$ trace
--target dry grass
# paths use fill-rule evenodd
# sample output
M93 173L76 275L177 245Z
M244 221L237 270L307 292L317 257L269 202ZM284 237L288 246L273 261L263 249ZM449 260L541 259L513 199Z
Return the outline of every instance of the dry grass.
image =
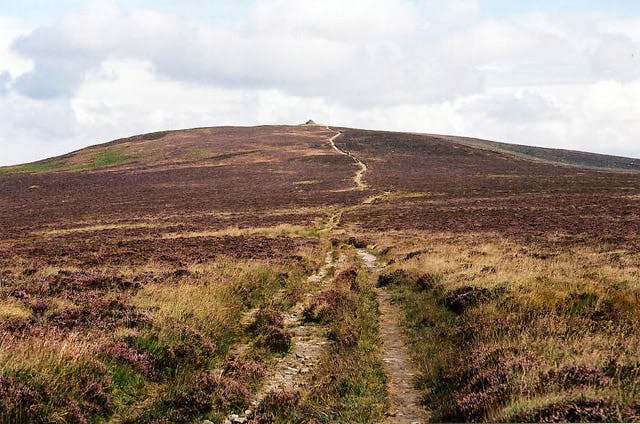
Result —
M128 229L153 228L161 227L159 224L143 223L119 223L117 224L98 224L79 227L60 229L53 229L40 232L39 234L46 236L58 236L86 232L94 232L110 230L123 229L121 230Z
M612 251L600 246L563 246L555 249L545 245L526 244L494 237L472 235L451 237L445 235L416 238L410 235L394 242L395 247L386 252L392 263L388 270L403 269L407 277L392 286L397 299L405 306L407 329L415 345L414 356L423 373L420 383L428 407L435 411L434 419L451 420L520 421L548 419L555 420L634 420L638 418L637 408L640 404L640 389L636 384L640 371L640 332L636 325L640 312L640 254L620 250ZM429 287L417 282L420 277L432 282Z
M0 319L13 318L21 318L25 319L31 317L31 310L24 305L23 303L16 300L7 299L0 302Z
M208 237L235 236L257 235L274 236L303 237L316 237L319 235L318 230L312 227L287 224L281 224L271 227L251 227L247 228L231 227L220 230L212 231L183 232L167 233L162 234L162 238L168 239L185 238Z
M139 422L167 417L177 423L203 416L215 419L245 404L242 400L258 387L255 377L248 374L246 382L216 379L211 372L219 367L231 346L245 342L251 345L258 336L241 324L243 313L279 299L284 308L302 297L307 276L320 264L328 246L326 242L318 247L301 248L293 260L240 260L224 256L205 262L197 261L178 269L153 260L135 266L128 264L85 270L62 267L48 267L32 270L29 263L16 262L6 275L14 276L0 290L0 391L4 397L0 402L0 421L21 422L29 418L38 421L65 422L89 419L96 422L107 420ZM253 354L260 362L269 360L270 351L257 349ZM193 391L195 382L202 382L202 391Z

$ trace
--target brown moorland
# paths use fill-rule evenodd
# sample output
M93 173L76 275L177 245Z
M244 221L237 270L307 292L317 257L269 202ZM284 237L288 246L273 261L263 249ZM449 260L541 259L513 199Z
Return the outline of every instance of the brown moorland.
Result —
M379 283L399 306L403 341L415 365L415 388L433 421L637 421L640 417L640 336L636 327L640 293L640 173L634 172L634 160L571 152L513 148L461 138L305 125L301 126L225 127L160 132L109 142L45 161L0 169L0 416L2 421L95 422L181 422L228 419L234 412L256 422L366 422L403 420L390 405L383 356L384 340L378 328L379 301L374 284ZM319 358L295 358L290 322L302 310L314 313L296 326L319 326L313 333L324 334ZM298 388L263 393L279 370L295 377ZM371 275L355 251L363 248L377 255L381 276ZM362 171L362 187L353 180Z

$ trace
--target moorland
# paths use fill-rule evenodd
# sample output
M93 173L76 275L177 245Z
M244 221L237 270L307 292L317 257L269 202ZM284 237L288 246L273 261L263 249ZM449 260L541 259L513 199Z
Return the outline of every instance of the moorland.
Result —
M0 168L0 417L3 422L367 422L490 421L495 422L640 421L640 331L637 327L640 300L640 160L559 150L526 147L460 137L375 131L316 125L293 126L221 127L159 132L117 140L35 163Z

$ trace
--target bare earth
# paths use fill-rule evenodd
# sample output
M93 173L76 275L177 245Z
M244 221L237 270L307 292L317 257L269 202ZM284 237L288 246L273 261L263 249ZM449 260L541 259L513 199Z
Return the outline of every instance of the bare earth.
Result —
M428 414L420 402L420 395L414 387L414 380L417 373L414 365L409 355L407 344L399 323L399 319L401 312L397 306L393 303L390 294L385 290L379 287L377 291L380 311L380 334L382 338L382 350L385 372L388 378L388 384L390 408L386 423L423 423L428 421ZM376 276L381 269L375 265L376 260L375 256L363 250L357 251L368 269Z

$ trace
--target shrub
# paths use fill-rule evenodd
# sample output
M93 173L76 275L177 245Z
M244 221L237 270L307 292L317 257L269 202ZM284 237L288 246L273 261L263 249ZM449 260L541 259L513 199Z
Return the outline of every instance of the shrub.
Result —
M108 357L118 360L130 366L144 375L152 380L157 374L157 366L155 357L150 352L137 349L129 346L123 342L118 342L104 348L104 354Z
M404 256L402 260L405 261L407 261L415 257L419 256L425 252L421 250L416 250L418 251L413 251L408 253Z
M365 240L358 239L354 237L349 237L346 243L358 249L361 249L366 248L369 243Z
M283 328L272 325L268 325L261 327L256 342L258 346L266 347L274 352L288 352L291 347L292 337L289 331Z
M171 422L188 422L198 415L208 412L214 407L222 412L237 411L243 410L250 405L251 395L248 389L241 383L229 378L219 378L211 371L205 371L194 376L183 385L178 387L167 397L161 403L156 409L156 414L161 414Z
M605 399L593 400L582 398L573 400L568 400L560 401L521 412L510 418L512 422L614 422L625 421L638 422L640 419L640 412Z
M341 320L336 322L335 322L328 334L328 338L334 341L342 347L352 347L357 345L359 341L359 336L360 330L356 324L356 322L352 322L352 320Z
M28 384L15 377L7 376L0 376L0 421L5 422L19 422L24 421L28 418L36 421L43 418L43 401L47 398L43 394L41 390L36 390Z
M446 292L442 300L443 305L448 309L458 314L462 313L467 309L492 298L494 293L490 289L468 286L463 286L449 292Z
M266 374L266 370L263 363L259 361L243 358L233 355L226 357L222 365L223 370L222 375L237 381L245 382L254 385L258 383Z
M377 287L383 287L393 285L405 285L409 283L410 279L408 274L405 270L399 269L389 273L385 273L378 276Z
M266 424L275 422L277 417L280 421L285 420L290 421L290 416L300 402L301 396L300 392L296 390L297 391L273 391L268 393L257 408L256 413L253 419L253 422L262 424Z
M343 293L334 289L329 289L317 294L314 299L303 311L303 319L307 322L326 323L335 320L340 312L346 305L348 302L347 296Z
M430 290L434 288L442 279L442 274L426 273L418 276L415 280L416 287L420 290Z
M258 331L261 327L270 326L283 327L284 323L284 316L283 312L277 309L274 305L269 304L261 307L257 312L253 323L251 327L254 331Z
M29 305L35 317L43 316L45 312L49 309L49 305L46 302L42 301L35 301Z
M193 368L199 368L206 367L210 362L217 349L216 345L205 335L193 327L170 321L162 330L163 334L157 329L149 331L140 336L124 338L124 343L142 353L147 352L151 354L156 371L161 374L168 375L173 375L179 366L187 366Z
M592 386L601 385L606 377L602 369L591 366L566 366L559 369L552 369L543 374L540 378L540 383L542 386L557 385L562 388L569 388L575 386Z

